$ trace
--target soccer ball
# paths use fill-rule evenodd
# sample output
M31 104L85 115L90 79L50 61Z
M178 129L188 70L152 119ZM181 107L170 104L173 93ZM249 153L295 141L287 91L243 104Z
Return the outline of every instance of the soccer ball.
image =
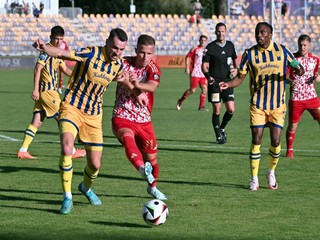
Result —
M157 199L153 199L145 203L142 210L142 214L144 221L150 225L160 225L164 223L165 223L166 220L168 215L169 215L169 211L166 205L163 201Z

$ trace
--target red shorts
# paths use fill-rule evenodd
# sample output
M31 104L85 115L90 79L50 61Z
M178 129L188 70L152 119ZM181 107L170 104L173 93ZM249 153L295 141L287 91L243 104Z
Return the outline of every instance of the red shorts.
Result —
M201 78L203 77L191 77L190 87L193 89L197 88L198 84L199 86L206 85L207 85L207 81L205 77Z
M289 118L290 122L295 123L299 122L304 111L306 110L310 111L309 112L312 116L314 120L320 120L320 99L318 98L314 98L312 99L299 101L295 101L289 100Z
M133 131L138 148L143 152L153 154L153 153L157 153L157 143L152 122L144 123L138 123L132 122L128 120L120 118L112 118L112 129L114 133L123 128L127 128Z

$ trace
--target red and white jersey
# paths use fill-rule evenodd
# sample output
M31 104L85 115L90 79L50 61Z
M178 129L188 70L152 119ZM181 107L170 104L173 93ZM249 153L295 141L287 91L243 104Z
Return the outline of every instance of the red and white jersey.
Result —
M119 83L117 84L115 105L113 111L113 117L123 118L136 123L142 123L151 122L151 113L153 108L154 98L154 93L150 92L146 92L148 99L148 106L143 106L138 103L134 95L125 85ZM160 80L161 72L159 68L155 62L151 61L149 65L143 68L139 68L135 67L135 61L136 57L126 57L124 62L125 64L124 70L136 73L139 82L155 81L160 85Z
M311 53L308 54L308 57L301 57L298 53L294 53L294 55L299 62L304 68L305 70L305 74L301 76L294 74L292 70L289 70L290 75L290 79L293 80L293 81L290 88L290 99L294 101L298 101L312 99L317 97L317 95L315 87L313 80L315 74L318 74L319 62L319 58Z
M204 48L200 46L198 46L190 50L187 56L189 58L191 58L191 69L190 69L192 78L193 77L205 77L202 71L201 67L202 63L202 59L204 50Z

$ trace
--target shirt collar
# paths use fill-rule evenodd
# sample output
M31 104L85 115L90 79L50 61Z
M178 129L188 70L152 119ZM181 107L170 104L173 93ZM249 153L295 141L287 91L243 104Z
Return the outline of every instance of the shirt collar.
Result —
M274 43L271 39L270 42L270 43L268 47L267 48L263 48L259 46L258 45L258 50L261 52L268 51L272 51L274 48Z

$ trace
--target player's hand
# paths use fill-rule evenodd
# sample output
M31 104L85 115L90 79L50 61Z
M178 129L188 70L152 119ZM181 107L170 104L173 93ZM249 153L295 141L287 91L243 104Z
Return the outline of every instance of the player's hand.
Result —
M314 77L314 81L319 82L320 82L320 75L315 75Z
M226 89L230 87L229 86L227 82L220 82L219 85L221 91Z
M34 90L32 93L32 94L31 98L35 101L39 100L39 97L40 95L38 90Z
M136 97L137 102L141 105L143 106L147 106L148 104L149 99L148 98L146 93L143 92L137 96Z
M208 79L208 84L211 85L213 85L215 83L215 79L212 77L211 76L209 81Z
M238 69L236 68L232 68L230 71L230 77L231 79L235 78L238 74Z
M116 77L116 81L120 83L124 83L125 84L129 82L129 72L124 72L122 73Z
M138 77L136 73L134 72L129 72L129 80L135 87L136 83L138 83Z
M41 39L37 39L33 44L32 46L39 51L43 51L44 49L44 45L45 45L43 41Z
M305 73L304 68L300 65L297 66L293 68L293 73L297 75L301 76Z
M186 67L185 72L188 76L190 74L190 70L191 69L187 68Z

